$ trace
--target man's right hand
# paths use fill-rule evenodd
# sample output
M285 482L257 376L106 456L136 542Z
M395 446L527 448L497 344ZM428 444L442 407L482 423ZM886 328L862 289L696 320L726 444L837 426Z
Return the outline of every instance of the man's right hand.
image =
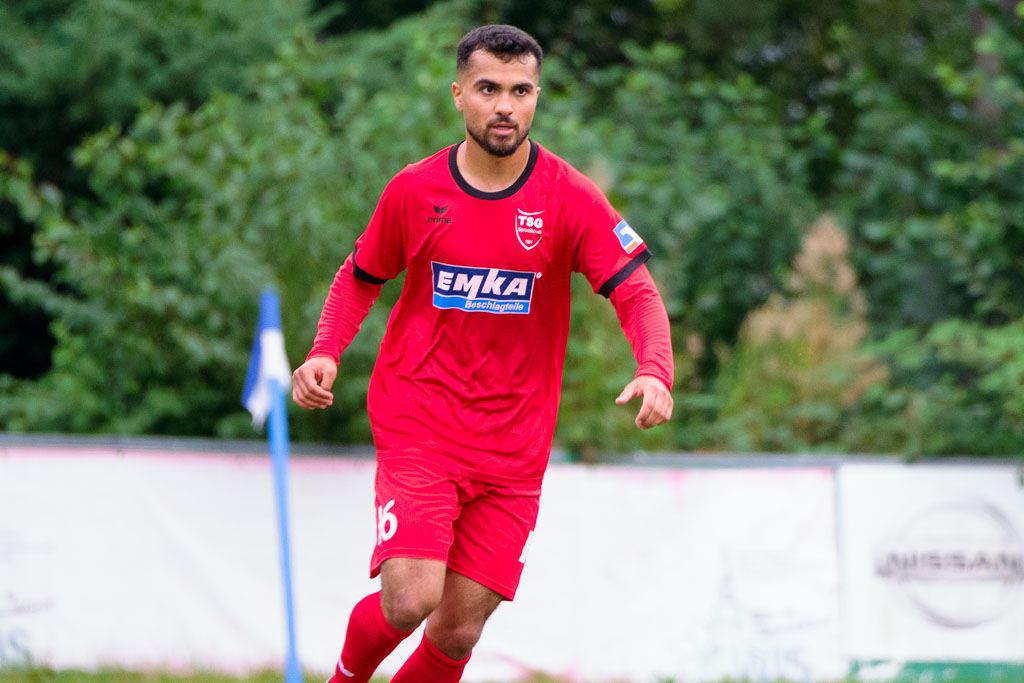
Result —
M333 404L333 396L330 389L337 376L337 365L333 359L321 356L317 356L309 359L294 371L292 377L293 399L296 404L305 409L323 409Z

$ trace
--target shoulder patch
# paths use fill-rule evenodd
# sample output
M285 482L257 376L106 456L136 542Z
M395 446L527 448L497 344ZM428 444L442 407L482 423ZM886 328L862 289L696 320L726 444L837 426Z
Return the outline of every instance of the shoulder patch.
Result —
M627 254L631 254L645 243L639 235L625 220L621 220L614 228L613 230L619 241L620 245Z

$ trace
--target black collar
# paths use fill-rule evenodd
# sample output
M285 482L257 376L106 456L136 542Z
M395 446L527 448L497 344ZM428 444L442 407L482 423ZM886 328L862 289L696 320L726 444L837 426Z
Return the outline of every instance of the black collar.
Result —
M530 153L528 161L522 173L514 183L505 189L495 192L485 192L471 186L462 175L457 166L457 150L463 142L453 145L450 149L448 157L448 163L451 174L456 183L464 192L476 198L487 200L498 200L510 197L520 190L528 180L536 164L539 153L539 145L531 140L530 145Z

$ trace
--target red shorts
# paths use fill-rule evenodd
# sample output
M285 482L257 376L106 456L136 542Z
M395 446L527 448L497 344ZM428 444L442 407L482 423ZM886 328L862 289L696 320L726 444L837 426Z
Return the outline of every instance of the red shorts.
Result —
M426 460L402 457L378 460L375 481L376 507L376 544L371 563L370 578L378 576L382 561L395 557L433 559L445 562L448 568L493 590L509 600L514 598L525 561L528 540L535 526L539 508L540 487L514 487L494 485L450 474Z

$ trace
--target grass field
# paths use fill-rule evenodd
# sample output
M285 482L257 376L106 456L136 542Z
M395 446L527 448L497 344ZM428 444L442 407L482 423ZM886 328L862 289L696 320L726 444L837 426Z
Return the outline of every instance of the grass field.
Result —
M55 671L43 668L31 669L0 669L0 683L243 683L282 683L283 677L279 672L267 672L242 678L211 674L199 674L186 676L163 673L145 673L113 670L91 673L76 671ZM559 683L558 679L543 676L533 678L522 683ZM304 683L324 683L324 676L307 676ZM387 683L387 678L374 678L371 683Z
M145 673L113 670L90 673L79 671L55 671L47 669L1 669L0 674L0 683L240 683L244 681L248 683L282 683L283 677L279 672L267 672L242 678L213 674L177 675L165 673ZM324 677L319 676L313 677L307 676L304 683L324 683ZM374 679L373 683L386 683L386 678Z
M184 676L164 673L150 674L135 672L114 670L91 673L76 671L57 671L41 668L35 669L0 669L0 683L243 683L282 683L283 677L279 672L268 672L242 678L211 674L200 674ZM545 676L538 676L520 683L562 683L562 679L558 679ZM304 683L324 683L324 678L307 676ZM370 683L388 683L388 678L374 678ZM656 683L673 683L669 678ZM723 681L722 683L741 683L739 682Z
M56 671L45 668L0 668L0 683L283 683L283 675L279 672L269 671L242 678L210 673L202 673L187 675L164 673L144 673L135 671L113 670L90 672L68 670ZM968 663L957 667L949 665L906 675L898 675L892 683L1024 683L1024 663L1004 666L979 666ZM517 683L569 683L564 679L539 675ZM839 681L822 681L819 683L858 683L863 680L855 672L852 677ZM324 683L324 676L314 676L306 675L304 683ZM675 683L673 678L643 681L643 683ZM717 683L746 683L745 680L725 679ZM387 677L376 677L370 683L388 683ZM874 683L882 683L873 677L868 677ZM784 680L778 680L773 683L791 683Z

